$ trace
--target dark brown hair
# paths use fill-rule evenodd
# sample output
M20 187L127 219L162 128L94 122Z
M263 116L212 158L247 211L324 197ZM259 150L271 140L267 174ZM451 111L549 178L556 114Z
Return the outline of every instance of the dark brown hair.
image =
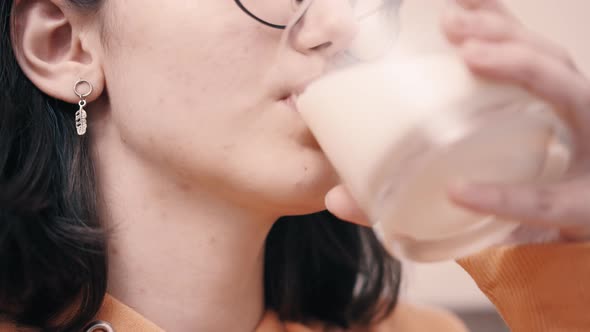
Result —
M35 87L18 66L11 43L12 0L5 0L0 3L0 320L13 321L20 325L37 327L50 331L80 331L94 316L100 307L106 291L107 265L107 235L100 224L96 208L97 194L88 136L78 138L72 119L75 108L49 97ZM318 321L341 327L368 324L390 313L396 302L400 275L400 264L385 251L370 230L338 220L326 211L311 215L281 218L274 226L267 239L265 269L265 295L267 307L278 312L282 319L301 322ZM90 12L99 9L101 0L69 0L72 4ZM57 318L70 308L78 308L66 322Z

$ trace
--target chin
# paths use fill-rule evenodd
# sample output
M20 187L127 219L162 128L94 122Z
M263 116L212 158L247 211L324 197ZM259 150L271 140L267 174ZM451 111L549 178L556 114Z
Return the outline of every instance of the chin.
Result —
M325 205L324 201L326 193L336 185L338 184L338 177L328 163L325 163L322 167L313 169L314 168L308 167L303 177L300 177L300 180L294 183L285 183L285 186L276 190L275 193L280 192L283 194L275 195L275 199L280 198L274 202L281 208L281 215L301 215L313 213L320 211L325 210Z

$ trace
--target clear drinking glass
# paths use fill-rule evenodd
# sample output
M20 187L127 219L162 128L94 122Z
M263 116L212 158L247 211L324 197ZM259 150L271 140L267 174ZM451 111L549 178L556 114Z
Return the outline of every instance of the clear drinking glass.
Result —
M484 80L474 76L451 48L405 58L392 56L373 63L361 64L334 72L310 85L298 99L298 110L339 175L361 208L365 211L384 244L396 256L424 262L463 257L503 241L519 226L518 221L504 220L462 209L450 202L447 196L448 186L455 181L468 181L502 183L533 183L553 181L563 176L569 162L568 131L551 107L518 87Z

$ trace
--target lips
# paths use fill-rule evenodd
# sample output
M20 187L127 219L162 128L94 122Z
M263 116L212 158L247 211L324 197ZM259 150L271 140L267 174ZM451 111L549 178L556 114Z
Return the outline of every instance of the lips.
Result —
M296 112L298 112L297 105L297 95L293 94L291 94L285 97L286 98L281 99L281 102L285 103L290 109Z
M298 96L302 94L306 89L309 84L319 76L319 75L306 80L301 81L297 84L290 84L282 85L282 87L279 91L279 100L295 104Z

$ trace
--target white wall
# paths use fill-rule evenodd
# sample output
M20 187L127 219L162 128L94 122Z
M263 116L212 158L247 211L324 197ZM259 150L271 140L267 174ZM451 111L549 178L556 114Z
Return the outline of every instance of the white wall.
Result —
M525 25L567 48L583 71L590 75L590 11L590 0L513 0L506 3L522 21ZM406 272L404 289L407 297L412 301L439 305L458 310L487 308L491 306L487 300L479 291L473 282L462 269L453 263L443 263L426 265L409 265ZM400 44L414 51L427 50L433 50L437 48L438 20L441 8L446 0L406 0L401 14L401 27Z

